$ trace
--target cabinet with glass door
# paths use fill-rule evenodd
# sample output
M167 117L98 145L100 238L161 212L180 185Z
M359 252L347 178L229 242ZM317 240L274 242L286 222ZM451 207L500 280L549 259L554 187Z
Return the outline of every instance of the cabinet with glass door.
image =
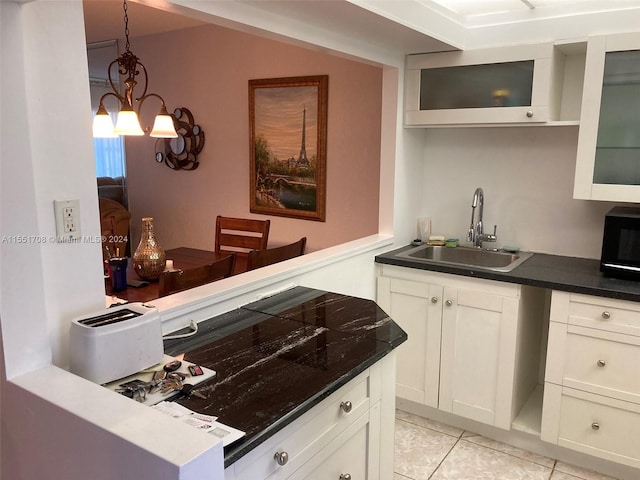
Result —
M406 66L405 126L424 126L514 124L540 124L559 119L559 89L554 87L562 80L563 71L562 55L558 55L552 43L428 54L408 55Z
M634 33L592 37L588 40L584 83L574 189L574 198L611 201L640 202L640 34Z

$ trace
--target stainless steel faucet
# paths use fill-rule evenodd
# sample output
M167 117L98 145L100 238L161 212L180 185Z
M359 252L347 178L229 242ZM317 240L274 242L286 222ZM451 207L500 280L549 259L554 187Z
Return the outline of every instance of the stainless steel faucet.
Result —
M494 225L494 230L493 234L484 234L483 229L483 216L484 194L482 187L478 187L474 193L472 204L471 221L467 236L468 241L472 242L475 247L482 247L482 242L486 241L489 242L495 242L497 238L496 235L497 225ZM477 220L474 224L475 216L475 211L478 207L478 213Z

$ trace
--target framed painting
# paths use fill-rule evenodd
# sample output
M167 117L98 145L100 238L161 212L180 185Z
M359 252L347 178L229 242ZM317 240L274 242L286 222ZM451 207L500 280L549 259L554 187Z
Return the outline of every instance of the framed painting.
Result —
M325 221L326 211L326 148L328 75L299 77L249 80L250 140L250 211L254 213L283 216L319 221Z

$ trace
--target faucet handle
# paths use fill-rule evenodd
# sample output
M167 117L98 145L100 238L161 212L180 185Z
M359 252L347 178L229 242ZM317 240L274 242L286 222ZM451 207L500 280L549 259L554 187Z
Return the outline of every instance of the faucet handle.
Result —
M490 242L495 242L497 239L497 225L494 225L494 229L493 234L492 234L485 236L487 237L486 240Z
M496 237L497 229L497 225L494 225L494 230L493 234L483 234L481 237L481 241L492 242L496 242L497 240L497 235Z

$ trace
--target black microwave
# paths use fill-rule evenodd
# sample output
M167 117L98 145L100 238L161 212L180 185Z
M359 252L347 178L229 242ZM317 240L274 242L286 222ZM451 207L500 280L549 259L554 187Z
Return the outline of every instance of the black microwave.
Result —
M632 207L614 207L605 216L602 250L600 269L604 274L615 277L640 279L640 208Z

